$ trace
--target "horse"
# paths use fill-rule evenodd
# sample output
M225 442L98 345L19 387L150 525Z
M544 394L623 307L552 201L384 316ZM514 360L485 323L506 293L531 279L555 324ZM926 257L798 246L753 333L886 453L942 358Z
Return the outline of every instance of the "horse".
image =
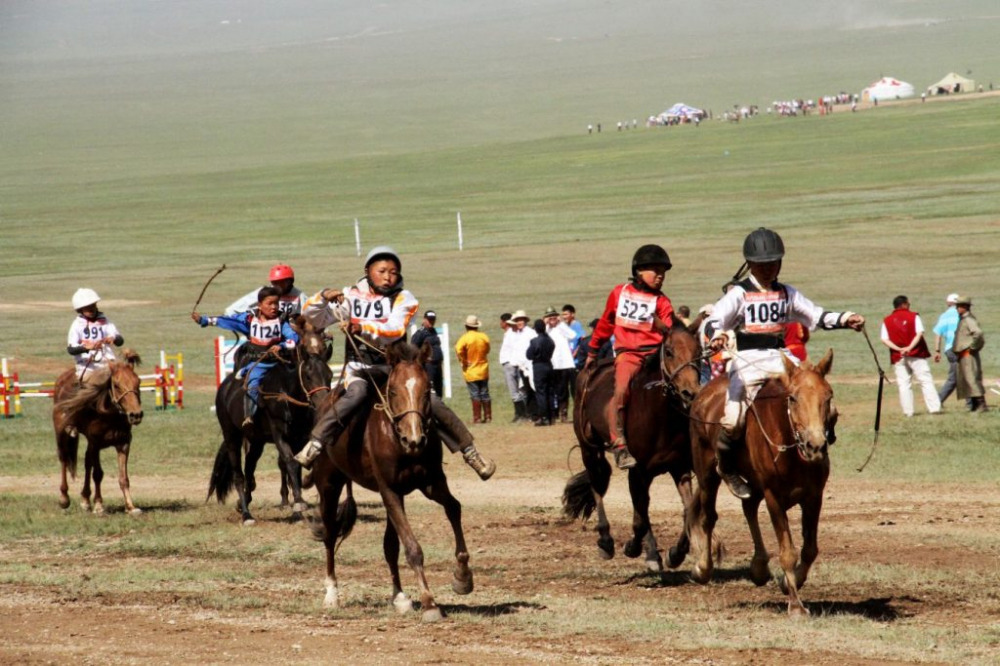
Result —
M336 548L350 532L357 517L357 509L351 496L338 506L341 489L352 482L379 493L386 508L387 518L383 541L384 554L392 578L392 604L399 613L407 613L413 609L413 601L402 591L398 561L401 541L405 550L406 560L416 575L419 587L423 621L432 622L444 617L425 579L423 553L406 516L403 498L416 490L443 506L454 533L456 565L451 588L459 595L470 594L474 586L461 520L461 504L450 492L442 465L442 447L436 434L427 431L431 415L430 384L424 369L431 348L426 344L419 352L409 343L399 342L386 347L386 358L390 371L384 390L379 392L380 402L356 414L350 425L314 464L312 477L320 496L320 521L314 528L315 536L324 542L326 553L325 607L338 608L340 603L335 570ZM333 401L326 408L336 408Z
M60 505L64 509L69 507L67 471L75 480L80 433L87 438L85 458L85 480L81 495L81 508L100 516L104 512L101 485L104 474L99 455L101 449L114 447L117 453L119 485L123 494L126 512L136 516L141 513L132 500L128 470L128 460L132 438L132 427L141 423L143 416L139 389L140 379L133 369L142 362L139 355L127 347L122 353L123 361L113 361L102 367L88 370L92 374L84 385L78 382L75 369L67 370L58 377L54 386L53 421L59 460L61 464ZM91 476L94 484L94 499L91 505Z
M798 594L818 553L817 533L824 488L829 474L828 433L836 415L832 407L833 391L825 378L832 366L832 349L814 366L807 363L797 367L786 357L784 374L767 380L759 390L747 414L744 444L739 454L738 469L752 488L752 496L741 503L754 545L750 570L751 580L759 586L769 581L768 556L762 539L757 515L761 500L765 502L779 543L782 574L778 579L779 586L788 598L788 614L809 615ZM692 404L691 413L692 452L699 489L688 512L688 532L702 553L691 574L695 581L704 584L711 579L713 568L710 546L717 515L715 508L717 493L721 480L716 469L715 445L728 384L726 377L719 377L707 385ZM803 542L801 552L796 555L786 512L795 505L801 506Z
M307 442L313 420L313 413L330 390L332 372L328 365L333 349L324 336L300 320L296 323L301 339L295 350L294 363L279 363L266 374L260 385L260 403L249 433L240 426L244 418L243 381L231 375L224 380L216 394L216 415L223 433L223 440L216 455L206 501L215 493L218 503L224 503L230 492L235 489L239 497L237 509L245 526L256 523L249 509L255 487L255 469L266 442L274 442L277 446L283 486L290 480L293 494L293 516L300 518L307 506L302 497L301 467L292 457ZM246 443L245 469L241 464L244 439Z
M633 507L633 536L624 546L624 554L631 558L637 557L645 544L646 567L652 571L662 571L663 564L649 518L649 488L654 478L665 473L671 474L685 507L690 497L692 465L687 411L699 388L700 347L695 336L686 327L674 325L665 336L658 353L651 356L633 380L625 421L625 429L629 450L638 463L628 473L629 488ZM611 467L605 456L606 443L612 441L606 415L606 407L614 392L614 368L610 362L581 373L577 381L574 405L574 427L585 469L567 481L562 500L565 516L588 519L596 508L599 555L604 559L612 559L615 549L603 503L611 478ZM668 552L668 567L675 568L683 562L689 549L687 534L683 530L677 542Z

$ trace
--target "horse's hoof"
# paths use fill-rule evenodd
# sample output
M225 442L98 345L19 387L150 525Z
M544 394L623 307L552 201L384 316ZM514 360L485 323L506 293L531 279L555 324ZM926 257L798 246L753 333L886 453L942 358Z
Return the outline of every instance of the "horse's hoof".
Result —
M700 565L696 565L691 572L691 577L696 583L704 585L710 581L711 577L711 571L703 570Z
M246 527L250 527L255 525L256 524L256 520L252 518L245 518L242 522L242 526Z
M750 567L750 577L752 582L757 586L764 586L770 580L771 576L767 564L767 560L752 560Z
M663 570L663 566L661 558L658 557L654 559L648 559L644 562L648 571L656 573L661 573Z
M89 513L91 510L91 504L87 501L81 501L80 503L80 507L85 513Z
M632 558L638 557L642 552L642 546L641 542L635 539L631 539L624 544L623 552L627 557Z
M60 508L65 509L69 508L69 507L71 503L69 498L68 497L64 497L59 500L59 504Z
M473 591L474 587L472 572L470 570L466 579L463 579L457 575L453 575L452 588L455 593L461 595L468 595Z
M423 622L428 622L428 623L441 621L444 617L444 616L439 607L434 607L423 611L421 618Z
M411 599L403 592L399 592L392 601L392 605L399 614L405 614L411 612L413 609L413 604Z
M339 608L339 595L337 590L335 588L331 589L328 589L325 595L323 603L323 607L327 609L335 609Z
M292 512L301 514L308 510L308 505L304 502L297 502L292 505Z
M102 504L95 504L93 508L93 514L96 516L103 516L105 512Z
M686 555L681 553L676 547L671 547L668 552L668 566L670 569L674 569L680 566L686 558Z
M808 618L810 614L809 610L802 605L801 602L795 603L789 601L788 612L789 618L794 620Z
M610 537L603 539L599 539L597 544L599 549L599 554L602 559L607 560L613 559L614 555L614 540Z
M143 512L142 508L134 507L132 509L128 511L129 515L136 516L140 516Z

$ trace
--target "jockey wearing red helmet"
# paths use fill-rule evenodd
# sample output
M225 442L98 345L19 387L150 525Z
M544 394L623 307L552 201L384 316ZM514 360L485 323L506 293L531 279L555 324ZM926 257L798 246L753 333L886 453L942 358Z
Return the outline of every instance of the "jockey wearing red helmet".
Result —
M300 315L307 296L302 291L294 286L295 275L293 270L288 264L277 264L270 269L268 277L271 286L279 290L279 308L282 316L292 317ZM259 287L231 304L225 310L225 315L231 315L251 310L256 306Z

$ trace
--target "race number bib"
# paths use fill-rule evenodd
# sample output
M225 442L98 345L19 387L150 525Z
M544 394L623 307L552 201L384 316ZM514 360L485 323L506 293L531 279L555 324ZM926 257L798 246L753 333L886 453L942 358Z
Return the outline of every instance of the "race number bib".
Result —
M630 329L646 331L652 330L654 317L656 312L656 295L631 290L626 288L621 291L616 312L615 325Z
M282 337L281 329L282 325L280 319L263 320L255 318L249 323L249 338L252 343L263 346L269 346L277 343L281 341Z
M279 298L279 310L282 315L292 315L298 313L300 304L298 297L291 296L289 297L283 297Z
M350 304L351 310L351 323L361 323L367 321L386 321L391 311L391 305L390 300L386 297L371 293L366 294L358 294L353 297Z
M775 333L783 331L784 326L787 322L788 303L783 292L775 291L765 292L747 292L744 297L743 311L744 319L744 330L749 333Z
M103 326L101 325L91 325L84 326L81 332L83 340L88 341L103 340L107 335Z

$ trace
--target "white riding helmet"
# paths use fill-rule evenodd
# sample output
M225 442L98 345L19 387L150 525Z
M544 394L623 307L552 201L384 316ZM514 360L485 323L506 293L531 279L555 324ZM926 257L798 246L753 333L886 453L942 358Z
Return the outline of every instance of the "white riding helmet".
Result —
M74 294L72 298L72 305L75 310L79 310L89 305L97 304L100 300L99 296L94 290L87 288L79 288Z
M401 272L401 261L397 253L390 246L376 246L368 254L365 260L365 270L376 260L381 259L393 259L397 266Z

